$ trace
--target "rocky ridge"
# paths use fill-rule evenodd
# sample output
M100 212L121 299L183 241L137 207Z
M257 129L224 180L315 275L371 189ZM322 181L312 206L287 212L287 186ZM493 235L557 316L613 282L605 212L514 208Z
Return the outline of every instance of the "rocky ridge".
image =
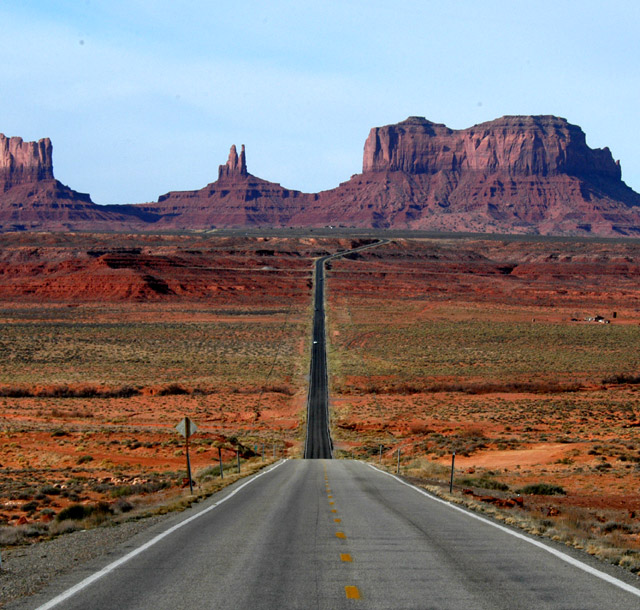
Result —
M76 193L53 178L50 140L23 143L21 139L0 137L0 230L23 229L151 230L162 229L206 229L228 227L314 227L329 226L387 228L458 232L517 233L571 235L640 236L640 197L622 181L620 163L614 160L609 149L590 149L583 131L563 118L548 116L507 116L458 131L417 116L396 124L373 128L364 144L363 171L332 190L311 194L288 189L248 173L245 146L239 154L233 145L226 164L219 166L217 180L198 190L168 192L153 203L122 206L95 206L87 195Z

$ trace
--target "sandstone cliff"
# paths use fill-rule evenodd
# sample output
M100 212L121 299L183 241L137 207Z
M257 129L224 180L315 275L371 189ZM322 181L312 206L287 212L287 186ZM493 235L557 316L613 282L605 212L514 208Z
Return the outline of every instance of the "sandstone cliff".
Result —
M141 212L159 216L156 226L184 229L221 227L274 226L287 226L293 214L300 213L305 207L304 203L306 198L316 199L315 195L305 195L301 192L287 189L278 184L258 178L247 171L245 146L242 146L240 156L234 144L231 148L227 164L219 166L218 180L198 190L170 192L159 197L158 202L136 206Z
M640 197L621 180L621 170L608 149L589 149L583 130L563 119L551 116L509 116L462 130L454 130L419 117L412 117L398 124L372 129L364 147L363 172L335 189L322 193L315 211L330 224L345 222L350 226L503 233L640 235ZM304 218L294 217L293 222L302 222Z
M0 133L0 191L5 191L19 184L34 182L41 180L53 179L52 146L49 138L42 139L37 142L25 142L19 137L8 137Z
M394 125L373 128L364 145L363 171L334 189L315 194L302 193L249 174L244 145L239 154L233 145L226 164L219 166L217 180L198 190L168 192L156 202L131 206L95 206L87 195L76 193L53 178L50 140L23 143L19 138L0 138L0 229L105 230L206 229L228 227L316 227L329 226L387 228L453 232L550 234L565 235L640 236L640 197L622 181L620 165L607 149L591 149L581 128L555 116L508 116L458 131L416 116Z
M452 130L444 125L432 123L421 117L411 117L398 124L372 129L365 143L363 165L363 173L374 171L401 171L412 174L480 172L485 174L503 172L512 176L530 176L545 177L565 174L590 178L600 176L614 180L621 180L620 165L614 161L608 148L592 150L587 146L584 131L564 119L552 116L507 116L463 130Z
M26 142L17 137L7 137L0 133L0 231L29 230L106 230L130 228L141 228L145 223L154 219L153 215L144 215L130 206L99 206L93 203L89 195L72 190L54 178L51 141L47 138L34 142Z

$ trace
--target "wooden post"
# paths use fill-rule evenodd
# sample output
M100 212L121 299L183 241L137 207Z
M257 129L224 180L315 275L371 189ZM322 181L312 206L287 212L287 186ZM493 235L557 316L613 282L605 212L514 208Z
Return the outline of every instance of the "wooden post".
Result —
M218 447L219 459L220 474L220 478L223 479L224 478L223 469L223 465L221 451L221 447Z
M456 453L454 449L452 456L451 468L450 483L450 493L452 493L453 489L454 473L455 461L455 457Z

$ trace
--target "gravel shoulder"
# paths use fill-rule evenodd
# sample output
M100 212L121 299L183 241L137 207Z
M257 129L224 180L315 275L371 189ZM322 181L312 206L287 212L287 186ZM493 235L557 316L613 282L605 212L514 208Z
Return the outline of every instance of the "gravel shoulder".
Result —
M55 578L67 573L81 564L107 554L136 535L172 516L168 514L148 518L68 533L54 539L23 546L1 550L2 564L0 571L0 607L6 608L8 603L34 594L46 586Z

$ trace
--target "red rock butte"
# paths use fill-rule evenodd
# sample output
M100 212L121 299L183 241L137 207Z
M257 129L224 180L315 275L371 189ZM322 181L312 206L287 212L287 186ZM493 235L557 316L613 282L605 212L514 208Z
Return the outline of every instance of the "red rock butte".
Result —
M373 128L365 142L362 173L330 190L317 193L302 193L249 174L244 145L239 155L234 144L226 164L219 166L217 180L197 190L169 192L151 204L99 206L91 202L88 195L75 192L53 178L52 147L48 138L35 143L0 135L0 230L108 230L112 231L262 227L315 227L330 226L488 233L624 236L640 236L640 196L622 181L620 165L607 149L591 149L581 128L555 116L507 116L458 131L416 116L396 124Z

